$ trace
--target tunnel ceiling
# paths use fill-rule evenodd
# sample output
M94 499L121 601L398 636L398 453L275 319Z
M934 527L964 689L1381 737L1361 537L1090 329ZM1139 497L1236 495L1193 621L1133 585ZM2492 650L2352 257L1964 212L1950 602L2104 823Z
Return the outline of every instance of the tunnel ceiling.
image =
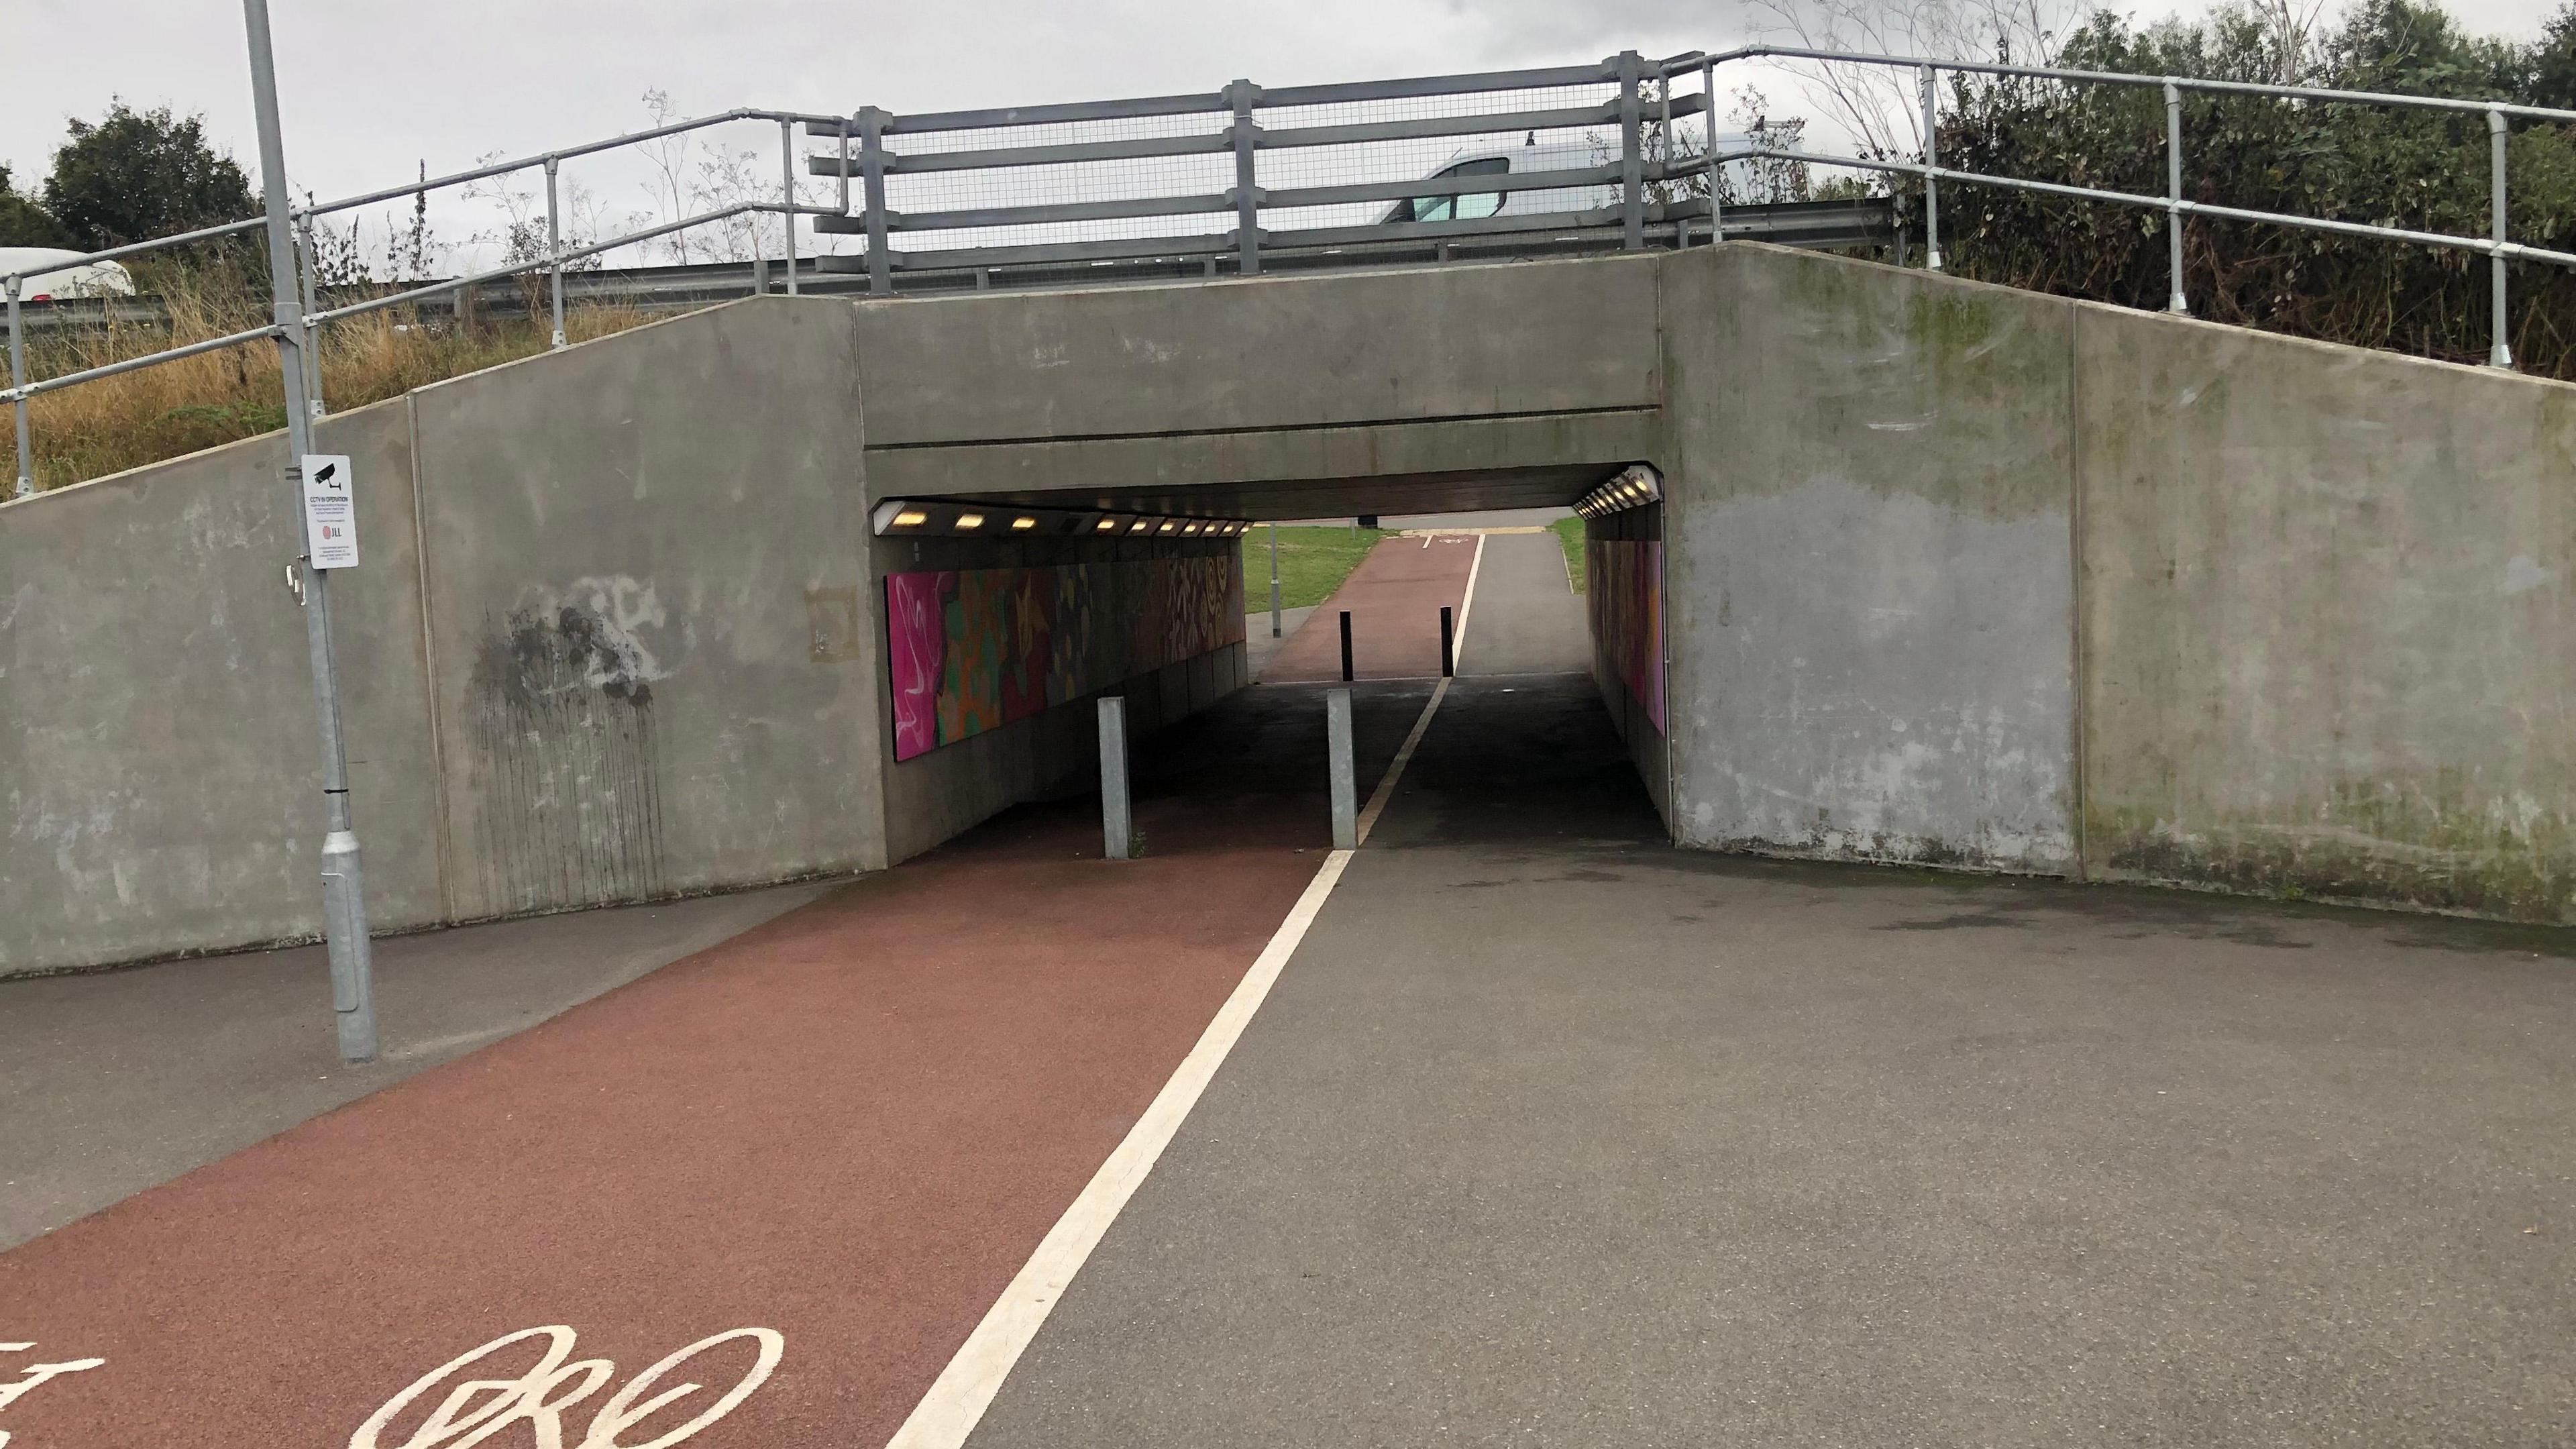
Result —
M1515 470L1201 484L1144 484L1131 488L1078 493L1059 489L941 495L959 500L992 504L1270 520L1378 515L1402 515L1567 506L1626 465L1622 462Z

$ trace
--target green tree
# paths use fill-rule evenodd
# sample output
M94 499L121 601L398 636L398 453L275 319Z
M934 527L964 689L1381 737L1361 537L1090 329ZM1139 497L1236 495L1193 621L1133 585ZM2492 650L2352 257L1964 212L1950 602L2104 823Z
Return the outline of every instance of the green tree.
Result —
M56 154L44 190L45 205L81 245L94 249L122 245L245 218L258 210L244 171L207 142L201 114L178 119L167 106L138 112L117 98L99 122L71 121L70 138Z
M0 246L67 247L73 243L70 233L35 200L20 193L14 188L9 167L0 163Z

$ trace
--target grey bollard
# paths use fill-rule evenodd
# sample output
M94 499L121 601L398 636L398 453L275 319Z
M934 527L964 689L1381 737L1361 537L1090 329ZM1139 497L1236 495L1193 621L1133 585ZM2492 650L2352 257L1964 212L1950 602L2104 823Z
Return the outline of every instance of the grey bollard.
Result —
M1328 747L1333 847L1344 851L1358 848L1356 776L1353 748L1351 692L1346 688L1328 691Z
M1122 696L1103 696L1098 702L1101 786L1105 859L1124 860L1133 858L1133 830L1129 786L1124 701Z

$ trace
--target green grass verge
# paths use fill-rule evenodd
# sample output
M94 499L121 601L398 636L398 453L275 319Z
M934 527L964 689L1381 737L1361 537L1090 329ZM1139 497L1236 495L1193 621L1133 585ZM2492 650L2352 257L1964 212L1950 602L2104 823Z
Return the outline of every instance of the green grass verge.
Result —
M1283 609L1319 605L1334 592L1377 542L1392 535L1384 529L1354 529L1347 526L1290 526L1277 528L1279 564ZM1246 609L1252 613L1266 612L1269 603L1270 529L1267 525L1251 529L1242 538Z
M1559 520L1550 526L1562 545L1573 593L1582 594L1586 589L1585 521L1579 517Z

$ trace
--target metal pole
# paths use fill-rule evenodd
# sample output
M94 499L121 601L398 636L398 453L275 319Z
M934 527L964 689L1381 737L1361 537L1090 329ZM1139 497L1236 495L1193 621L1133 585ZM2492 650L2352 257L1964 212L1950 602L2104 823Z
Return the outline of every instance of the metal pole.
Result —
M549 155L544 162L549 245L552 322L551 348L560 349L567 345L564 310L563 265L558 199L559 159Z
M6 303L10 376L12 389L24 389L26 381L21 305L24 277L13 275L8 278ZM31 433L27 398L20 394L12 399L16 457L16 473L12 497L23 498L33 495Z
M1937 78L1934 66L1925 65L1918 68L1923 137L1923 155L1927 173L1924 177L1926 266L1935 273L1943 269L1939 243L1937 183L1927 170L1937 165Z
M2490 366L2510 370L2513 366L2509 345L2507 262L2501 249L2507 242L2508 203L2507 198L2508 129L2504 113L2492 109L2486 112L2491 141L2492 236L2499 249L2491 255L2492 340Z
M783 215L785 236L786 294L791 297L798 296L796 228L796 203L795 149L792 122L782 119L779 124L782 143L783 198L787 209Z
M1441 673L1443 678L1455 677L1453 606L1442 606L1440 611Z
M312 218L308 215L297 230L297 257L301 274L301 295L305 314L308 319L321 310L318 303L315 270L316 249L313 241ZM321 324L307 319L305 326L306 355L309 360L309 409L311 417L317 421L327 415L319 347Z
M868 243L868 265L871 295L886 295L892 293L884 173L885 156L882 139L887 113L873 106L861 110L863 187Z
M1341 678L1346 684L1354 679L1351 612L1347 610L1339 611L1339 621L1341 656Z
M1714 160L1720 148L1714 88L1714 62L1704 62L1701 73L1703 86L1706 152L1710 159L1710 168L1706 174L1710 227L1709 242L1715 244L1724 240L1722 226L1722 204L1719 196L1724 164Z
M1615 60L1620 87L1619 112L1621 131L1621 171L1623 223L1623 250L1643 249L1643 215L1640 91L1642 59L1636 51L1622 52Z
M1358 847L1356 776L1353 744L1351 690L1334 688L1327 693L1328 759L1331 822L1333 847L1338 850L1354 850Z
M1236 79L1227 87L1233 111L1231 134L1236 176L1233 190L1236 206L1239 274L1249 276L1259 273L1259 209L1261 197L1257 182L1258 129L1251 112L1258 88L1247 79Z
M1129 781L1129 764L1123 696L1102 696L1097 705L1105 859L1122 860L1132 859L1134 842Z
M378 1046L372 999L371 956L359 843L353 827L329 613L328 575L301 556L308 642L319 728L326 832L321 853L324 888L324 931L330 962L338 1043L344 1062L359 1063L374 1059ZM278 347L287 406L289 519L302 518L302 458L313 449L303 328L293 268L286 177L266 0L243 0L254 95Z
M2168 79L2163 87L2167 127L2167 190L2168 254L2170 289L2168 311L2177 315L2187 315L2188 309L2184 283L2184 261L2182 197L2182 107L2180 88Z
M840 121L838 142L839 178L839 210L845 216L850 213L851 199L851 156L850 152L851 118L845 117Z
M1273 639L1282 637L1282 594L1279 565L1277 526L1275 522L1267 525L1269 538L1270 586L1272 635Z

